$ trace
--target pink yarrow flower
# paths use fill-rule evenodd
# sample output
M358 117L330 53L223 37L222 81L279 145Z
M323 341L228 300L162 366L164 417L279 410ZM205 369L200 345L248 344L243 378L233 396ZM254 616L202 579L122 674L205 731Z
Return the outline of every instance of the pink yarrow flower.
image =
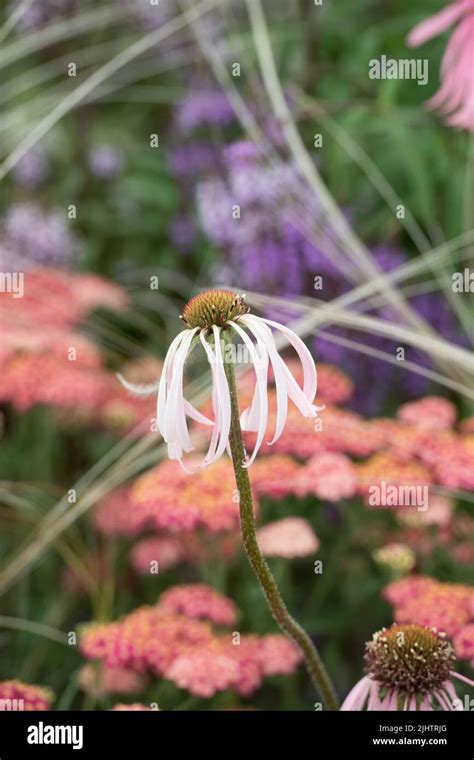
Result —
M135 386L120 378L131 392L148 394L158 389L157 414L158 428L168 446L169 458L178 460L184 468L183 455L194 450L189 433L187 418L211 428L210 444L200 468L205 468L218 460L228 448L231 422L231 396L225 369L225 339L230 340L235 335L242 341L254 370L256 381L251 405L241 414L241 430L257 433L253 453L247 458L244 467L252 464L264 440L269 418L268 398L269 368L271 364L275 383L277 406L275 429L271 445L280 438L285 426L288 410L288 398L292 401L304 417L315 417L322 408L313 405L317 387L317 375L313 358L302 340L290 329L273 321L251 315L243 297L226 290L212 290L197 295L188 302L181 317L186 327L172 342L167 353L160 382L155 386ZM191 349L200 344L204 350L211 367L213 420L204 415L185 399L183 387L184 366ZM299 385L278 352L271 328L282 333L297 353L303 369L303 388Z
M358 482L356 472L350 460L345 455L335 452L325 452L314 456L306 465L298 476L295 483L295 492L301 496L311 492L321 499L336 502L342 499L351 497L355 494Z
M159 604L161 608L171 612L183 614L191 618L201 618L210 620L219 625L231 625L235 622L237 615L235 604L228 598L205 584L196 583L176 586L170 588L161 595Z
M453 25L457 24L445 51L441 65L441 86L437 93L426 104L431 108L439 109L447 118L447 124L474 132L474 4L473 0L456 0L438 13L415 26L407 38L408 45L417 47L444 32Z
M265 525L258 530L257 537L260 549L265 556L275 556L289 559L308 556L316 553L319 547L319 541L310 524L307 520L297 517L288 517Z
M0 711L18 710L33 711L42 711L49 710L54 697L53 693L50 689L22 682L16 679L12 680L0 681Z
M397 412L397 416L403 421L424 428L435 430L439 430L452 428L456 419L456 407L448 400L438 396L430 396L413 402L409 402L400 406Z
M455 691L453 681L454 677L474 687L474 682L452 670L455 657L453 648L443 633L438 632L434 629L412 624L408 625L393 624L388 630L384 628L374 634L372 640L366 644L366 675L356 684L346 698L341 708L342 711L417 711L431 711L435 710L450 711L462 710L463 706Z

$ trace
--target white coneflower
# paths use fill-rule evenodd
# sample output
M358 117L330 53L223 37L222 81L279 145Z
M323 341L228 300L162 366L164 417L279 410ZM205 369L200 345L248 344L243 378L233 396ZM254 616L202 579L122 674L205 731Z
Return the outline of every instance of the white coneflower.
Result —
M452 668L455 658L453 647L447 640L444 634L433 629L414 624L394 624L388 629L383 629L375 633L371 641L366 644L367 675L356 684L344 701L341 710L346 711L374 710L389 711L405 710L412 711L430 711L438 709L443 711L462 710L461 700L457 698L452 679L457 678L474 687L474 682L453 671Z
M268 423L268 367L272 365L275 381L277 408L275 432L270 444L276 443L285 428L289 398L295 404L304 417L315 417L322 408L313 405L317 387L316 367L310 352L303 342L293 331L278 323L249 314L244 295L238 295L228 290L210 290L193 297L184 308L181 318L186 327L172 342L165 359L162 375L158 387L157 426L168 447L169 458L182 462L183 454L193 450L188 428L187 418L212 427L211 443L200 467L206 467L216 461L228 449L231 423L231 396L225 369L226 357L224 341L229 342L233 334L239 337L247 350L249 359L255 371L256 381L252 405L241 414L240 422L242 430L256 432L256 442L252 453L245 462L245 466L251 465L263 442ZM214 420L210 420L193 407L185 398L183 384L184 367L190 352L196 343L201 344L207 356L212 372L212 400ZM303 389L299 386L290 370L279 354L271 328L281 332L298 354L303 370ZM120 378L130 391L150 393L154 387L145 388L134 386Z
M183 455L193 450L188 428L187 418L213 427L209 447L200 467L204 468L216 461L227 450L232 461L238 492L242 539L249 562L259 582L271 612L280 627L302 651L308 671L326 706L334 710L338 708L337 696L313 642L306 632L289 614L277 584L258 546L248 469L263 442L268 422L268 371L271 363L276 389L276 424L272 444L281 436L287 419L288 399L292 400L304 417L315 417L322 407L313 406L317 388L316 368L309 350L294 332L275 322L251 315L243 297L226 290L210 290L193 297L185 307L181 317L187 328L172 341L166 356L159 385L138 388L121 379L129 390L148 393L158 388L157 426L168 446L169 457L180 461L184 468ZM213 420L207 418L184 398L184 368L186 360L194 346L201 344L211 367ZM232 339L236 334L245 347L257 378L250 407L240 414L235 379ZM278 352L271 328L281 332L298 354L303 370L303 389L299 385ZM241 430L256 432L256 442L250 458L246 453Z

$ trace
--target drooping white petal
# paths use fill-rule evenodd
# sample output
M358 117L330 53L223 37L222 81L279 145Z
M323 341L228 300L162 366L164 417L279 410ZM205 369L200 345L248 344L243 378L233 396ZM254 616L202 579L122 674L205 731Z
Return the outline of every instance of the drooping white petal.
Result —
M261 338L256 335L260 350L260 355L258 354L252 341L235 321L229 323L241 338L246 346L253 364L256 376L256 385L254 398L255 406L253 402L251 408L244 411L241 420L241 425L244 430L256 430L257 436L254 448L252 454L245 463L245 467L251 466L262 444L268 421L268 403L267 386L268 364L268 354Z
M268 354L263 343L258 339L258 351L248 336L242 330L237 323L231 321L230 324L240 336L245 344L250 355L251 363L254 369L257 379L252 400L250 407L244 410L241 416L240 421L242 429L246 431L256 432L260 429L261 423L261 409L262 393L261 382L263 378L265 389L265 397L266 393L268 368ZM251 333L256 338L257 336Z
M163 437L166 442L174 443L178 443L184 451L188 452L194 449L190 439L187 427L186 417L184 407L183 384L184 365L186 360L191 342L197 329L189 330L180 343L173 358L171 377L164 416L164 424Z
M157 401L157 425L159 431L164 438L165 419L165 415L168 395L169 385L171 381L175 356L178 349L181 343L187 335L188 331L184 330L175 337L171 344L166 355L160 380Z
M184 409L187 416L197 422L209 426L213 426L214 422L204 415L198 410L188 401L184 398Z
M221 457L228 445L231 420L231 408L230 393L227 379L224 368L220 340L220 331L217 326L213 326L213 331L215 342L215 351L206 341L203 330L200 334L200 340L205 350L210 364L213 381L213 405L215 420L209 448L201 467L206 467Z
M262 321L280 331L287 339L299 356L303 369L303 392L308 401L312 403L316 395L317 389L317 375L315 363L310 351L298 335L285 326L271 320L266 319L262 319ZM245 315L241 320L247 320L250 315ZM254 316L253 319L259 319Z
M201 331L200 335L200 339L205 351L210 365L212 381L212 394L211 394L214 417L213 428L208 449L203 462L211 461L215 455L218 443L220 432L220 424L221 414L217 394L217 387L215 377L215 364L214 355L204 336L204 331Z
M311 418L316 417L318 412L325 408L323 406L316 406L308 401L308 399L296 381L293 375L285 364L284 366L285 376L287 380L288 394L291 399L303 416Z
M300 388L293 375L283 360L281 366L285 375L288 395L304 417L315 417L325 406L318 407L312 403L317 389L317 378L316 369L313 357L303 342L295 333L284 326L270 320L262 319L253 315L244 315L239 321L248 326L256 325L265 326L270 325L281 331L286 337L288 341L295 349L301 361L303 370L303 389Z
M121 373L116 373L117 378L124 388L134 395L139 396L150 396L159 389L159 382L144 385L131 383L125 379Z
M260 380L263 374L265 375L265 389L268 364L268 358L263 356L257 350L254 346L251 340L241 329L236 323L231 321L229 323L241 337L250 355L250 362L254 370L257 380L252 398L251 405L243 411L240 417L240 422L242 430L252 432L258 432L261 425L261 409L262 393Z
M286 422L288 407L288 389L285 371L285 365L283 360L278 353L274 339L271 331L266 324L257 319L247 320L247 326L257 338L259 337L264 344L272 365L275 381L277 404L277 414L275 432L273 438L268 445L274 444L280 437L282 433Z

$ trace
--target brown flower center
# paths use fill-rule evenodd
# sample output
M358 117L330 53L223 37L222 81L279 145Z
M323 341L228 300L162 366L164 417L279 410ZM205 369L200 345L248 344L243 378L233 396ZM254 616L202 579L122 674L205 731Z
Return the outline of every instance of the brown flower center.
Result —
M441 632L415 624L401 625L394 624L388 629L383 629L375 633L371 641L366 644L366 659L368 675L383 687L399 689L411 693L420 693L432 691L450 678L450 672L455 658L453 648Z
M245 304L245 295L237 295L231 291L223 290L210 290L199 294L193 297L185 306L182 313L181 318L187 327L192 328L198 327L202 329L209 328L215 325L223 328L229 321L237 319L241 316L249 312L249 307Z

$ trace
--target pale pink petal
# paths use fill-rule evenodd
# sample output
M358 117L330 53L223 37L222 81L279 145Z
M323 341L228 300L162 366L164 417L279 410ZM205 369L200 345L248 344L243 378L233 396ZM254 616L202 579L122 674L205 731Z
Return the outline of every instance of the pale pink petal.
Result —
M168 395L168 391L173 369L175 355L181 343L187 334L187 329L178 334L172 342L166 355L160 380L157 401L157 421L158 429L164 438L164 432L166 408Z
M386 695L384 699L380 699L379 692L379 686L371 679L370 693L367 705L367 711L372 711L381 710L385 711L389 709L390 700L390 696Z
M185 412L187 416L195 421L208 426L212 426L214 424L212 420L205 416L185 399L184 400L184 406Z
M303 368L303 392L308 401L312 403L316 395L317 389L317 374L314 360L309 350L302 340L291 330L285 326L271 320L264 319L263 321L282 333L298 354ZM248 321L249 314L242 318Z
M257 427L257 436L255 445L252 454L246 462L244 466L248 467L252 464L262 444L266 429L268 420L268 404L267 385L268 363L268 355L265 351L265 347L258 335L254 334L257 340L260 348L260 356L258 355L254 345L250 339L236 322L232 323L233 328L241 338L248 350L253 364L256 376L256 386L255 393L258 401L254 412L257 418L256 420L246 420L245 413L242 415L243 429L246 429L246 421ZM251 417L252 409L248 416Z
M474 680L470 679L467 677L463 675L453 671L451 671L451 676L469 685L469 686L474 687Z
M467 12L472 9L472 0L460 0L449 5L438 13L421 22L412 29L407 38L407 44L412 47L416 47L422 44L445 31Z
M429 695L425 694L421 702L420 707L420 711L433 711L433 708L431 704L431 700Z
M288 395L303 416L306 417L312 418L316 417L318 412L324 409L324 405L319 407L314 405L308 401L308 399L299 386L286 364L284 367L286 380L287 380Z
M214 352L206 341L201 331L200 338L209 360L213 377L213 403L215 418L214 428L210 446L207 454L201 465L203 469L221 457L228 445L231 420L231 405L229 388L223 365L223 360L220 342L220 332L218 326L212 326L215 340L215 348Z
M182 340L177 350L174 359L172 376L166 406L164 422L164 430L163 437L166 442L174 443L178 443L184 451L190 452L193 448L188 432L184 407L183 382L184 366L193 337L197 330L195 329L188 331Z
M452 683L448 681L443 686L449 697L451 701L451 706L453 711L465 711L461 700L459 699L457 694ZM474 684L467 679L470 686ZM453 675L453 673L450 674Z
M140 385L128 382L120 373L116 373L117 378L124 388L134 395L139 396L150 396L159 389L159 382L145 385L140 384Z
M372 682L366 675L355 685L346 697L340 708L341 711L358 711L362 710L369 694L370 689Z
M217 387L215 377L215 362L214 355L211 348L207 343L204 336L204 330L200 334L200 340L207 355L211 370L212 380L212 404L214 412L214 420L210 443L204 461L207 462L213 459L218 444L220 432L220 412L217 394Z
M448 700L441 690L436 690L438 691L433 692L433 695L437 700L443 711L452 711L455 709Z
M215 342L216 368L216 378L218 386L218 398L220 399L221 411L221 439L216 454L215 458L219 458L224 452L228 443L231 423L231 405L230 392L228 383L224 368L223 359L220 341L220 331L218 327L214 325L213 331Z
M252 322L252 328L253 332L256 336L260 336L265 345L267 351L272 365L275 382L277 401L277 412L275 433L273 438L268 445L274 444L280 437L282 433L286 422L288 409L288 391L285 373L285 366L283 360L279 355L272 335L270 330L264 323L262 324L256 320Z

